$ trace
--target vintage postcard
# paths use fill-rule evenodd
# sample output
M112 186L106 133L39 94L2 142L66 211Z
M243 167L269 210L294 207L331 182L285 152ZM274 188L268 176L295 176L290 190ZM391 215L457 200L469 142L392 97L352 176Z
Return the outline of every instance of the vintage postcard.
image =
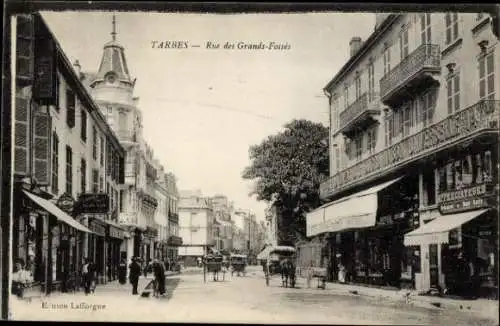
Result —
M68 3L45 7L34 3L8 15L4 81L7 93L1 113L6 159L2 158L2 214L2 310L9 320L158 322L201 323L498 325L498 250L500 67L499 6L456 7L419 9L364 6L251 5L158 3L154 9L139 4Z

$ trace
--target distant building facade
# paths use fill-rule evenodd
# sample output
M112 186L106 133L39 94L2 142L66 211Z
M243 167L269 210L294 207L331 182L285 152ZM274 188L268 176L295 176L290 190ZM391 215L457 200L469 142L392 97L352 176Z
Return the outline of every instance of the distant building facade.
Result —
M232 240L233 226L231 220L231 213L232 207L231 203L227 197L223 195L218 195L211 197L212 205L218 229L216 235L216 249L225 251L226 252L230 252L232 249Z
M179 235L182 239L182 244L178 249L178 255L179 259L184 260L184 265L192 265L196 263L197 257L201 257L213 251L216 247L216 241L218 229L213 210L211 199L207 197L203 197L200 190L193 192L181 192L178 209L179 213Z
M177 261L178 257L178 247L183 244L183 240L180 236L179 229L179 204L180 196L175 175L172 173L167 173L165 176L165 181L167 185L167 192L168 228L167 253L168 258L173 261Z

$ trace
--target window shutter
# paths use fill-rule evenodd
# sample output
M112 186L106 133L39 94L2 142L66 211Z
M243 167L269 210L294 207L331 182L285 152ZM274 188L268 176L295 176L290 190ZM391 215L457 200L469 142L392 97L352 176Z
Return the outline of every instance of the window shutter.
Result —
M35 79L33 96L38 103L42 102L47 105L57 105L57 84L56 61L57 52L55 42L44 24L40 18L36 18L35 62Z
M73 128L75 127L75 118L76 102L75 95L71 89L67 89L66 94L66 105L67 113L66 111L67 117L67 123L68 127Z
M33 171L33 175L39 185L48 185L50 178L50 133L51 127L50 118L47 111L43 111L39 107L33 116L34 132Z
M15 160L14 167L14 173L21 175L27 175L29 170L29 157L28 153L29 145L29 100L18 96L16 96L15 121L15 129L14 127L15 136L14 145L15 149L14 160Z
M16 75L17 79L20 84L28 85L32 83L34 76L33 69L34 71L34 32L33 15L17 15L17 33L16 66Z

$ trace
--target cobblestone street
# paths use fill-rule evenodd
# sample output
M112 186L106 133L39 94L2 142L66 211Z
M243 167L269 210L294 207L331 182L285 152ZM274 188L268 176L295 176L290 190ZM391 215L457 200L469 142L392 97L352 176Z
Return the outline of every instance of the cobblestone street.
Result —
M269 287L266 287L264 277L257 267L251 267L246 276L242 277L226 275L224 281L214 282L209 276L205 284L202 273L192 272L168 277L168 297L160 299L131 296L131 285L122 285L115 283L97 288L96 293L88 296L81 294L59 294L43 299L35 299L30 303L15 300L12 305L12 320L41 320L116 321L196 322L294 323L351 324L406 324L437 325L497 325L498 321L487 319L466 311L457 311L426 307L406 303L402 300L382 300L375 298L341 293L335 289L320 290L313 288L306 288L303 280L299 279L298 289L282 288L278 276L272 279ZM147 279L141 278L140 290L147 284Z

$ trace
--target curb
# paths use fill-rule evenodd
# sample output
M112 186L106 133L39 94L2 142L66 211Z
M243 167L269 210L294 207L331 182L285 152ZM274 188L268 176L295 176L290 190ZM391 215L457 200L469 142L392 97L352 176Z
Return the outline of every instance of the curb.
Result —
M332 286L330 282L330 288L327 282L326 291L337 292L337 293L374 298L379 298L388 299L394 302L400 302L421 307L443 310L453 310L471 313L482 317L497 320L498 316L498 300L496 309L492 305L491 314L487 311L477 309L474 305L460 302L442 302L447 299L436 300L431 297L427 297L412 295L410 291L406 291L402 290L393 292L389 290L375 289L377 293L370 293L370 290L366 291L357 287L353 288L347 285ZM387 293L382 293L382 291L387 291ZM484 308L484 304L480 306ZM307 281L303 278L304 281Z

